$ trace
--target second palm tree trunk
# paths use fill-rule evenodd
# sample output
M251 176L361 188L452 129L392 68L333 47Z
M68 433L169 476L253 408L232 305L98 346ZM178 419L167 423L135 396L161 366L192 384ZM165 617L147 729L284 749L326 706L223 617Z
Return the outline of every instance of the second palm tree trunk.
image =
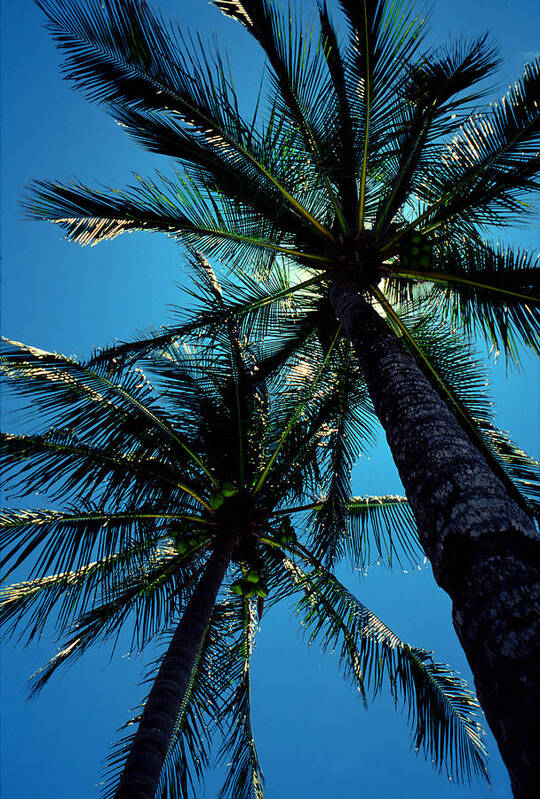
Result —
M372 306L340 284L333 285L331 296L334 310L359 357L374 406L383 427L418 525L420 538L438 584L450 595L453 603L453 622L475 678L476 691L510 774L515 798L530 799L537 797L540 780L540 541L531 519L512 498L409 353Z
M192 668L204 634L211 617L219 590L230 562L235 539L231 535L217 544L206 565L204 572L187 605L157 674L145 706L115 797L119 799L154 799L174 728L189 681Z

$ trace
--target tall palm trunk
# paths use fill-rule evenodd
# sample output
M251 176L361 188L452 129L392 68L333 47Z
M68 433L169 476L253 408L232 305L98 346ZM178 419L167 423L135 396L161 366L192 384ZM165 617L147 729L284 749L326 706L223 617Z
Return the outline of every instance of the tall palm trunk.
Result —
M509 771L515 796L524 799L537 797L540 784L540 544L533 522L511 497L418 366L382 318L358 294L350 292L342 284L334 284L331 293L332 304L361 361L374 406L387 435L388 442L418 524L420 538L438 584L450 595L453 603L453 622L473 673L478 696Z
M176 720L181 707L195 659L215 605L216 598L230 562L235 538L231 535L217 544L207 563L205 570L185 609L159 670L147 701L116 793L116 799L154 799Z

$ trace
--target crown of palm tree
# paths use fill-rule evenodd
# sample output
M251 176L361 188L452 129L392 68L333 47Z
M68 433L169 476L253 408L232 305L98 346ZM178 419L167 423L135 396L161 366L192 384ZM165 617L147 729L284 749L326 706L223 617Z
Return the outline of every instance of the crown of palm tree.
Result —
M498 57L485 36L438 50L422 51L425 20L410 7L386 2L340 2L349 33L341 43L325 3L320 3L318 30L267 0L214 2L224 13L238 20L260 44L268 61L267 108L243 120L231 79L219 53L210 54L161 20L144 1L121 0L48 3L38 2L49 18L49 27L64 54L66 74L90 99L106 104L112 114L144 147L182 163L183 169L156 181L140 178L133 188L112 193L73 183L38 181L26 206L33 216L57 221L72 238L86 245L136 229L159 230L243 265L257 255L260 269L270 269L282 256L297 262L306 278L289 291L340 279L380 304L414 349L414 342L394 300L415 297L415 285L428 285L434 314L482 334L516 361L520 340L538 352L540 325L538 272L533 255L482 240L486 227L520 220L529 208L523 197L538 186L540 66L534 61L501 102L478 112L475 104L486 92L476 86L498 66Z
M116 637L122 628L133 630L133 646L140 650L160 635L167 637L190 602L211 555L229 535L233 537L232 561L193 661L187 691L178 714L161 773L159 795L185 798L208 765L214 732L224 739L219 755L231 762L222 797L263 797L262 777L250 720L250 662L253 639L265 596L269 605L297 593L296 615L309 639L339 652L342 670L365 697L368 686L375 693L385 684L408 708L417 746L459 778L485 772L484 751L476 715L478 704L460 679L425 650L404 644L322 565L319 558L297 539L289 519L317 513L325 506L319 498L327 483L329 450L324 446L332 420L337 380L329 378L328 357L313 348L310 363L298 358L286 374L264 377L267 355L231 324L224 335L171 347L145 363L154 387L140 368L92 364L5 341L1 371L16 391L30 400L46 428L39 433L2 436L6 480L24 492L48 490L61 509L5 511L0 527L8 573L30 563L29 580L4 589L1 617L9 632L29 641L41 635L51 621L65 640L62 650L35 676L34 691L42 687L61 664L72 662L96 642ZM347 499L347 511L355 534L349 544L356 563L370 536L380 558L408 555L415 546L414 522L404 498L384 497ZM105 794L112 796L133 740L130 734L111 756L112 776ZM209 270L206 283L219 297L220 287Z

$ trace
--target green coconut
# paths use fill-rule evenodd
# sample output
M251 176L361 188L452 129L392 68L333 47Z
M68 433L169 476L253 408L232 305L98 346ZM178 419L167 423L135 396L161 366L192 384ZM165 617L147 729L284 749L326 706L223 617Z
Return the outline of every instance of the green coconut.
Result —
M221 490L224 496L228 498L236 495L238 492L237 488L232 482L228 481L223 484Z
M239 581L235 581L231 586L231 592L236 595L241 596L244 594L244 588L243 584Z
M259 582L260 578L259 572L255 569L250 569L246 575L246 580L250 583L255 583Z
M429 267L431 264L431 259L430 255L425 254L427 255L422 255L419 260L419 262L420 266L425 267Z
M267 588L261 585L259 585L256 590L256 595L259 597L263 598L267 597L269 592Z
M224 494L221 491L214 493L210 499L210 507L214 510L219 509L223 504L225 500Z
M180 554L184 554L186 553L188 549L188 545L185 540L180 539L176 541L176 548L178 553Z
M280 543L284 544L290 541L296 541L296 535L290 519L287 516L281 523L280 527L280 531L281 535L279 539Z
M411 237L411 241L413 244L417 244L421 243L423 238L421 234L419 233L414 233Z

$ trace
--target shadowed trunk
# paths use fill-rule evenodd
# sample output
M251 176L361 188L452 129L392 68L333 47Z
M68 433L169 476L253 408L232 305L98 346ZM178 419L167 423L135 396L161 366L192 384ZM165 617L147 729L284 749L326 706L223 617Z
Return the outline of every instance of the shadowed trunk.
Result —
M154 799L165 759L196 656L216 602L216 598L230 562L234 544L234 535L230 536L217 544L207 563L202 576L186 607L161 665L145 706L115 797L119 799Z
M514 501L406 349L375 310L357 294L336 283L330 292L334 310L360 359L374 406L385 432L418 525L421 543L432 565L436 581L452 598L454 625L474 676L477 693L510 774L515 798L528 799L539 796L540 776L540 542L531 519Z

